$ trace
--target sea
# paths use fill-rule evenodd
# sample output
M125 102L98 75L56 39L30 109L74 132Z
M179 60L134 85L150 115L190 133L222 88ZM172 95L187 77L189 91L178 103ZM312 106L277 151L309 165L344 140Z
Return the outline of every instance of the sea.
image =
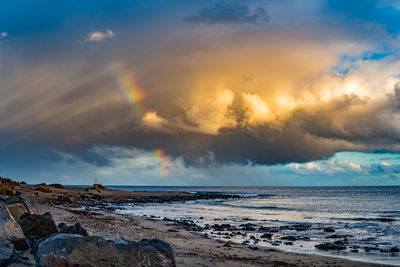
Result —
M398 250L400 246L400 186L370 187L210 187L128 186L108 186L108 188L133 191L166 192L186 192L206 194L231 194L240 195L241 199L219 199L153 204L122 204L115 208L117 213L150 217L161 219L190 220L203 228L208 237L238 243L261 247L272 247L280 250L333 256L368 262L400 265L400 256ZM319 244L335 242L346 246L345 250L322 250L314 247ZM212 225L228 224L239 231L232 235L232 230L216 231ZM265 238L265 232L272 233L272 238Z

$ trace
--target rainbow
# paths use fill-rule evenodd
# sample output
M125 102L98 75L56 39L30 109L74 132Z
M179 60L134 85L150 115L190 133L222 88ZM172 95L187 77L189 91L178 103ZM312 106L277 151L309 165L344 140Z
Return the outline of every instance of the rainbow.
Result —
M118 77L118 88L121 94L124 101L135 108L135 109L137 116L142 117L144 113L144 109L140 103L145 97L145 93L144 91L137 88L135 80L133 75L129 74L120 74Z
M167 176L170 173L171 163L166 156L166 154L164 150L160 149L155 149L154 154L157 160L159 161L160 165L160 172L163 176Z

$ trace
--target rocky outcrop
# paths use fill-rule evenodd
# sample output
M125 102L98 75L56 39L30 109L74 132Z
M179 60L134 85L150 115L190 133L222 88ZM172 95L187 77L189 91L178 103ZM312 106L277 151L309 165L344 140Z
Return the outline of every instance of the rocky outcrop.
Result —
M337 242L329 243L324 243L316 245L315 244L315 248L319 249L320 250L346 250L347 248L344 243L345 242L339 241L335 241Z
M33 249L33 252L37 260L37 266L53 266L50 262L58 261L70 264L65 266L74 266L79 265L99 267L124 266L145 266L164 267L175 266L175 261L173 251L169 244L158 239L154 239L135 241L126 241L110 235L104 236L84 236L72 234L56 234L36 243Z
M15 221L19 221L21 215L27 212L28 212L24 205L20 203L15 203L17 204L13 204L7 205L7 208L11 214Z
M36 214L32 214L24 213L20 218L19 223L26 237L30 240L32 244L38 240L42 238L58 232L58 230L52 217L48 212L42 215Z
M11 242L4 238L0 237L0 267L7 266L13 255L14 251L14 246Z
M16 222L8 210L6 206L3 202L0 202L0 237L9 240L14 245L15 249L20 250L24 250L28 248L30 248L29 247L28 243L27 243L23 232L20 226Z
M60 195L62 196L58 196L56 202L64 204L64 203L71 204L75 203L76 201L76 199L74 197L66 195Z
M37 212L36 208L35 207L31 201L26 195L22 193L17 191L15 195L12 196L5 201L5 204L8 205L20 203L24 205L28 212L28 213L32 214L36 214Z

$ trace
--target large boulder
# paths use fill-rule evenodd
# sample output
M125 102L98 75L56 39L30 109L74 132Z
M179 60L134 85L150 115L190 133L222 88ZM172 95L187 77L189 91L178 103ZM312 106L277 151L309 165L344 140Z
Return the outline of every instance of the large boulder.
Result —
M8 240L4 238L0 237L0 267L7 266L13 255L14 251L14 245Z
M38 266L55 266L50 263L55 261L66 262L72 266L80 265L100 267L125 266L139 266L166 267L175 266L175 260L172 247L167 243L157 239L148 239L137 241L126 241L110 235L104 236L84 236L73 234L56 234L36 243L33 250Z
M42 238L58 232L56 225L50 213L47 212L42 215L38 214L32 214L24 213L20 218L19 223L26 237L30 240L32 244L38 240Z
M32 214L36 214L37 212L36 208L35 207L31 201L26 195L22 193L17 191L16 194L10 197L5 201L6 205L8 205L20 203L24 205L28 212L28 213Z
M3 202L0 202L0 237L8 240L13 243L15 249L20 250L24 250L28 248L29 248L29 246L27 242L23 232L20 226L16 222Z
M15 203L17 204L13 204L7 205L7 208L11 214L15 221L19 221L21 215L27 212L28 212L24 205L21 203Z

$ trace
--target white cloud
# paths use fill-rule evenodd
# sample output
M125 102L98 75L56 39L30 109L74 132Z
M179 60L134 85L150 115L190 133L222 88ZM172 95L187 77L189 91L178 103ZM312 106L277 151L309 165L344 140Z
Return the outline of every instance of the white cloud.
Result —
M87 41L102 41L106 39L109 39L115 37L115 36L114 32L110 30L107 30L103 32L97 31L96 31L89 33Z
M388 162L384 161L380 161L382 162L380 164L385 167L390 167L391 166Z
M8 33L6 32L1 32L0 35L0 37L4 38L8 36Z
M292 163L287 166L294 172L299 175L334 175L346 173L364 173L368 172L371 166L366 164L358 164L351 161L331 160L326 160L322 161L303 163L304 164Z

